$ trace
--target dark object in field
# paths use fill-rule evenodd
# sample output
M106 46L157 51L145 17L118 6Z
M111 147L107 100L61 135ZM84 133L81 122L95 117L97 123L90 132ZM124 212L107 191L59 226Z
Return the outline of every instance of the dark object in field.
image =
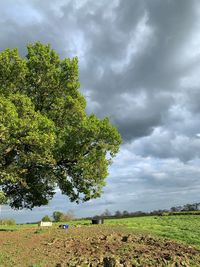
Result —
M59 228L64 229L68 229L69 227L69 225L67 224L63 224L59 225Z
M104 219L100 218L96 218L98 219L92 219L92 224L103 224L104 223Z
M112 267L116 266L116 262L117 263L115 258L113 257L105 257L103 260L103 266L106 267Z

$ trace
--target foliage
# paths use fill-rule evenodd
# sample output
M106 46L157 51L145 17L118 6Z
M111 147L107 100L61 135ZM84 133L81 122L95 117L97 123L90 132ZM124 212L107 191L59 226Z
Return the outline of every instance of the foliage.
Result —
M64 222L73 220L75 218L74 214L72 210L69 210L69 211L65 213L58 211L54 211L53 214L53 218L55 222Z
M108 217L112 216L112 214L107 208L101 215L100 217Z
M13 219L0 219L0 225L16 225L16 221Z
M5 195L1 190L0 192L0 206L2 204L6 204L7 203L7 199Z
M130 212L126 210L122 211L117 210L112 216L112 214L107 208L101 215L97 215L94 217L115 218L124 218L135 217L154 216L164 216L183 215L200 215L200 209L199 211L200 203L194 203L192 204L186 204L182 206L171 207L168 211L168 209L164 209L154 210L149 212L139 211Z
M46 222L51 222L51 220L48 215L45 215L42 219L41 221Z
M111 160L117 154L122 139L115 127L111 125L108 118L100 120L94 114L90 115L85 114L86 102L79 90L78 69L78 58L71 58L60 59L59 55L48 45L38 43L27 45L28 52L25 58L21 58L17 49L7 49L0 53L0 191L8 201L9 205L14 208L27 208L31 209L35 206L46 205L55 193L55 187L59 187L62 193L67 195L71 201L87 201L92 198L100 197Z
M63 222L70 221L74 219L75 217L75 216L72 210L70 210L67 212L62 214L60 218L60 221Z
M174 212L164 212L160 215L163 216L171 216L186 215L200 215L200 210L194 210L190 211L186 211Z
M62 217L63 213L59 211L54 211L53 214L53 218L55 222L60 222L61 218L61 215Z
M118 210L116 211L114 216L118 218L118 217L122 217L122 215L121 211Z

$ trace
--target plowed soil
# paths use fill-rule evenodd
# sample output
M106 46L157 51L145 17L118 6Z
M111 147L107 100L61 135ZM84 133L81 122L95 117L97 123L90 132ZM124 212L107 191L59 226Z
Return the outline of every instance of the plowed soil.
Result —
M134 233L124 228L100 225L98 226L90 226L72 227L67 230L55 228L45 229L34 228L26 229L22 229L15 231L0 231L0 266L5 267L27 267L25 266L40 267L89 266L93 267L98 266L108 266L106 267L119 266L142 266L200 266L200 251L192 247L171 241L157 238L151 236Z

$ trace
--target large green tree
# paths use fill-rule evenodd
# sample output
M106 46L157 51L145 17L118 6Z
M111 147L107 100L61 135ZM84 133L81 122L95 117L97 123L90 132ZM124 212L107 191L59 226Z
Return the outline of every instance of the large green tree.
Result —
M6 49L0 53L0 197L2 203L6 200L12 208L31 208L47 204L55 193L55 189L59 187L62 193L67 195L71 201L86 201L90 199L99 197L105 184L105 179L108 174L108 166L118 151L121 142L121 138L116 128L109 122L108 118L100 120L93 114L89 116L85 111L86 102L79 89L80 85L78 75L78 58L71 58L60 59L59 55L47 45L38 42L27 46L28 53L25 58L20 57L17 49Z

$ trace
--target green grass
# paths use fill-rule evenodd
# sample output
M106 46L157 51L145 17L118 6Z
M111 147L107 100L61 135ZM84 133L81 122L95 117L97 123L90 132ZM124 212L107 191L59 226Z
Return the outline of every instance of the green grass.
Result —
M35 228L37 232L40 228L38 228L38 224L17 224L15 225L0 225L0 232L3 231L14 231L26 229L31 228ZM75 221L66 222L69 226L70 227L74 226L89 225L91 224L91 221L89 220L73 220ZM57 227L61 224L65 224L65 222L54 222L53 225L53 227ZM43 228L46 229L48 228Z
M126 234L131 232L135 233L150 234L150 235L177 241L194 246L200 250L200 215L178 215L176 216L152 216L118 219L106 219L103 226L99 225L98 227L91 225L91 220L77 220L66 222L70 228L74 226L82 226L79 231L83 232L98 231L101 229L110 230L107 232L120 231ZM31 237L35 236L34 240L38 238L41 241L49 242L49 240L57 239L57 235L62 233L60 230L54 231L61 223L53 223L53 227L47 228L41 228L36 224L12 225L4 226L6 225L0 225L0 235L2 231L17 231L16 234L20 236L19 242L26 242ZM0 250L0 266L15 266L19 260L15 253L20 254L20 249L16 247L17 250L13 250L13 239L5 239ZM50 266L49 259L37 257L37 252L35 258L30 260L26 259L30 264L26 266L37 267ZM125 243L120 253L127 254L130 248L128 243ZM190 261L190 266L198 266L194 263L194 265ZM8 237L13 236L8 233ZM88 236L83 235L83 239ZM113 226L121 226L119 228ZM75 262L73 266L77 266ZM148 258L147 260L152 260Z
M171 239L182 242L189 245L192 245L200 249L200 215L179 215L177 216L156 216L140 217L121 219L106 219L104 224L110 226L114 225L118 225L126 227L133 230L134 232L151 234L156 235L160 237ZM38 228L37 224L25 224L23 225L10 225L8 226L0 225L0 231L13 231L22 230L28 228L34 228L38 234L41 230ZM68 221L69 227L81 225L87 226L91 225L91 220L76 220L69 222ZM61 223L53 223L53 227L58 227Z
M86 220L82 219L80 220L75 220L67 222L66 221L66 224L68 224L70 226L78 226L85 225L89 225L91 224L91 220ZM65 223L65 222L56 222L52 224L58 226L61 224L65 224Z
M105 225L118 225L126 227L135 231L139 233L144 233L156 235L160 237L166 238L182 242L189 245L192 245L200 249L200 215L175 215L173 216L154 216L140 217L121 219L105 219ZM67 222L70 228L72 226L83 225L87 226L91 225L91 220L74 220L76 221ZM60 223L54 223L53 226L57 228Z
M2 266L3 267L5 262L7 265L7 267L9 263L9 266L15 266L15 263L9 255L5 254L1 251L0 252L0 266Z
M122 219L112 219L106 220L105 224L112 225L121 225L138 232L153 234L162 237L180 241L189 245L193 245L200 249L200 215L179 215L177 216L156 216L142 217Z
M15 225L0 225L0 232L3 231L13 231L29 228L36 228L39 226L36 224L17 224Z

